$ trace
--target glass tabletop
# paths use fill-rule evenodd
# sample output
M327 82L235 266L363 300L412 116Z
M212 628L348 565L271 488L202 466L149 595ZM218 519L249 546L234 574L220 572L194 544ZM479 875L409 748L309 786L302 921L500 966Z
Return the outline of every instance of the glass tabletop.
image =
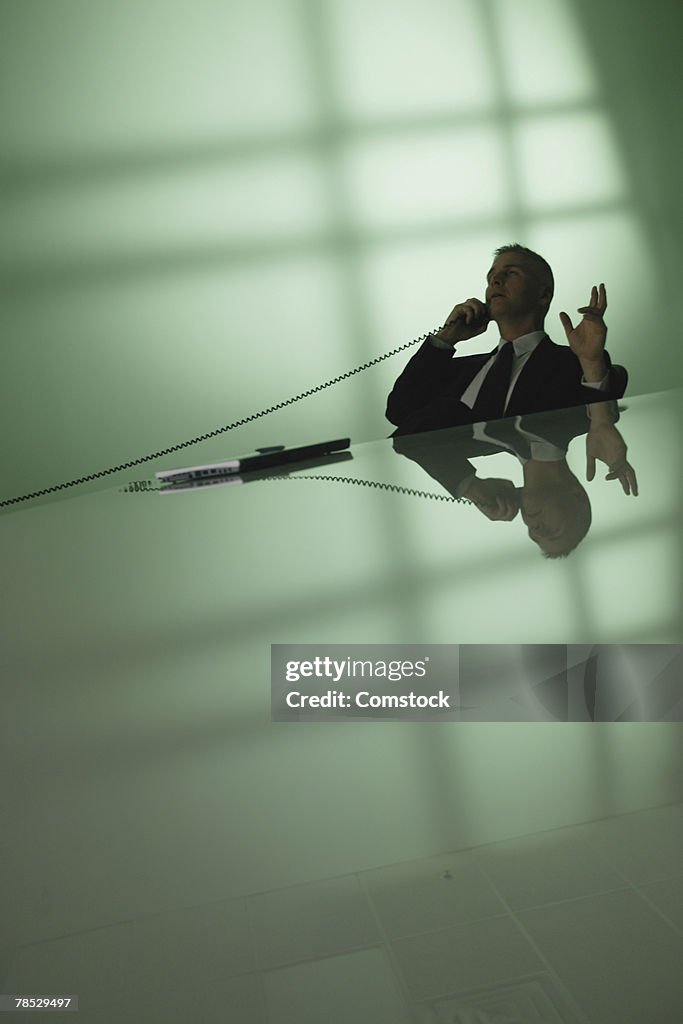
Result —
M97 638L106 635L111 658L141 644L146 651L201 648L211 637L213 622L223 644L241 645L247 635L260 642L433 643L675 643L681 640L681 413L681 394L675 391L628 399L610 429L625 444L633 485L605 479L609 468L597 459L595 477L588 482L586 448L591 424L581 409L510 419L498 423L352 444L348 452L259 474L238 474L216 487L161 491L154 472L234 455L224 437L185 453L3 509L5 573L14 595L29 594L33 613L43 624L43 647L49 660L97 650ZM20 597L8 608L14 636L21 636L24 608Z

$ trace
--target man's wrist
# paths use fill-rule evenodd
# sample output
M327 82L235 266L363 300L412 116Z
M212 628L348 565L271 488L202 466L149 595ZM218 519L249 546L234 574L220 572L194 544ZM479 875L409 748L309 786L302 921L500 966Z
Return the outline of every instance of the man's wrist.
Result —
M441 331L437 331L429 335L429 342L435 347L444 350L454 351L455 342L446 340Z
M612 426L618 417L618 410L614 401L597 401L586 406L587 414L590 421L590 425L589 430L596 429L601 426L608 425Z
M580 359L581 369L582 367L583 378L586 383L600 383L608 373L608 368L606 362L602 356L596 360L590 360Z
M458 497L465 497L471 500L475 500L480 480L474 472L459 483L456 493Z

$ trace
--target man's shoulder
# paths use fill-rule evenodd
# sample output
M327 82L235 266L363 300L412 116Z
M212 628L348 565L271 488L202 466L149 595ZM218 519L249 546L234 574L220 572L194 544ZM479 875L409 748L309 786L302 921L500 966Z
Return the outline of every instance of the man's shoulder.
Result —
M562 358L566 358L567 354L575 358L574 354L569 346L565 344L559 344L552 340L548 334L546 333L539 344L539 348L544 348L548 351L558 355Z
M459 374L461 370L483 365L497 350L475 353L460 352L457 346L448 350L439 346L435 346L427 338L418 350L416 354L418 360L439 367L450 366L451 372Z
M580 369L580 364L577 357L568 344L559 344L554 341L546 333L539 343L537 350L539 357L551 365L565 368L572 367L575 369Z

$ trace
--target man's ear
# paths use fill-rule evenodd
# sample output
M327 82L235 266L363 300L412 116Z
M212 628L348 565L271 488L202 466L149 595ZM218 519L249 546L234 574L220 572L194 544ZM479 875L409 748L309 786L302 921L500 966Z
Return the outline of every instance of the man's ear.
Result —
M552 301L552 291L550 287L546 285L541 286L541 290L539 295L539 299L543 302L546 313L547 312Z

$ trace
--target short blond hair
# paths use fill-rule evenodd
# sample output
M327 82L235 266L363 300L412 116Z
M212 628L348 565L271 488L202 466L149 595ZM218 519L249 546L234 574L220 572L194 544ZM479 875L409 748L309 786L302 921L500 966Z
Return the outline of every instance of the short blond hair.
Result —
M511 243L502 246L495 250L493 254L494 259L506 253L513 252L518 252L522 253L529 258L537 269L539 278L550 290L550 299L551 301L554 293L554 278L552 270L547 261L539 254L518 243Z

